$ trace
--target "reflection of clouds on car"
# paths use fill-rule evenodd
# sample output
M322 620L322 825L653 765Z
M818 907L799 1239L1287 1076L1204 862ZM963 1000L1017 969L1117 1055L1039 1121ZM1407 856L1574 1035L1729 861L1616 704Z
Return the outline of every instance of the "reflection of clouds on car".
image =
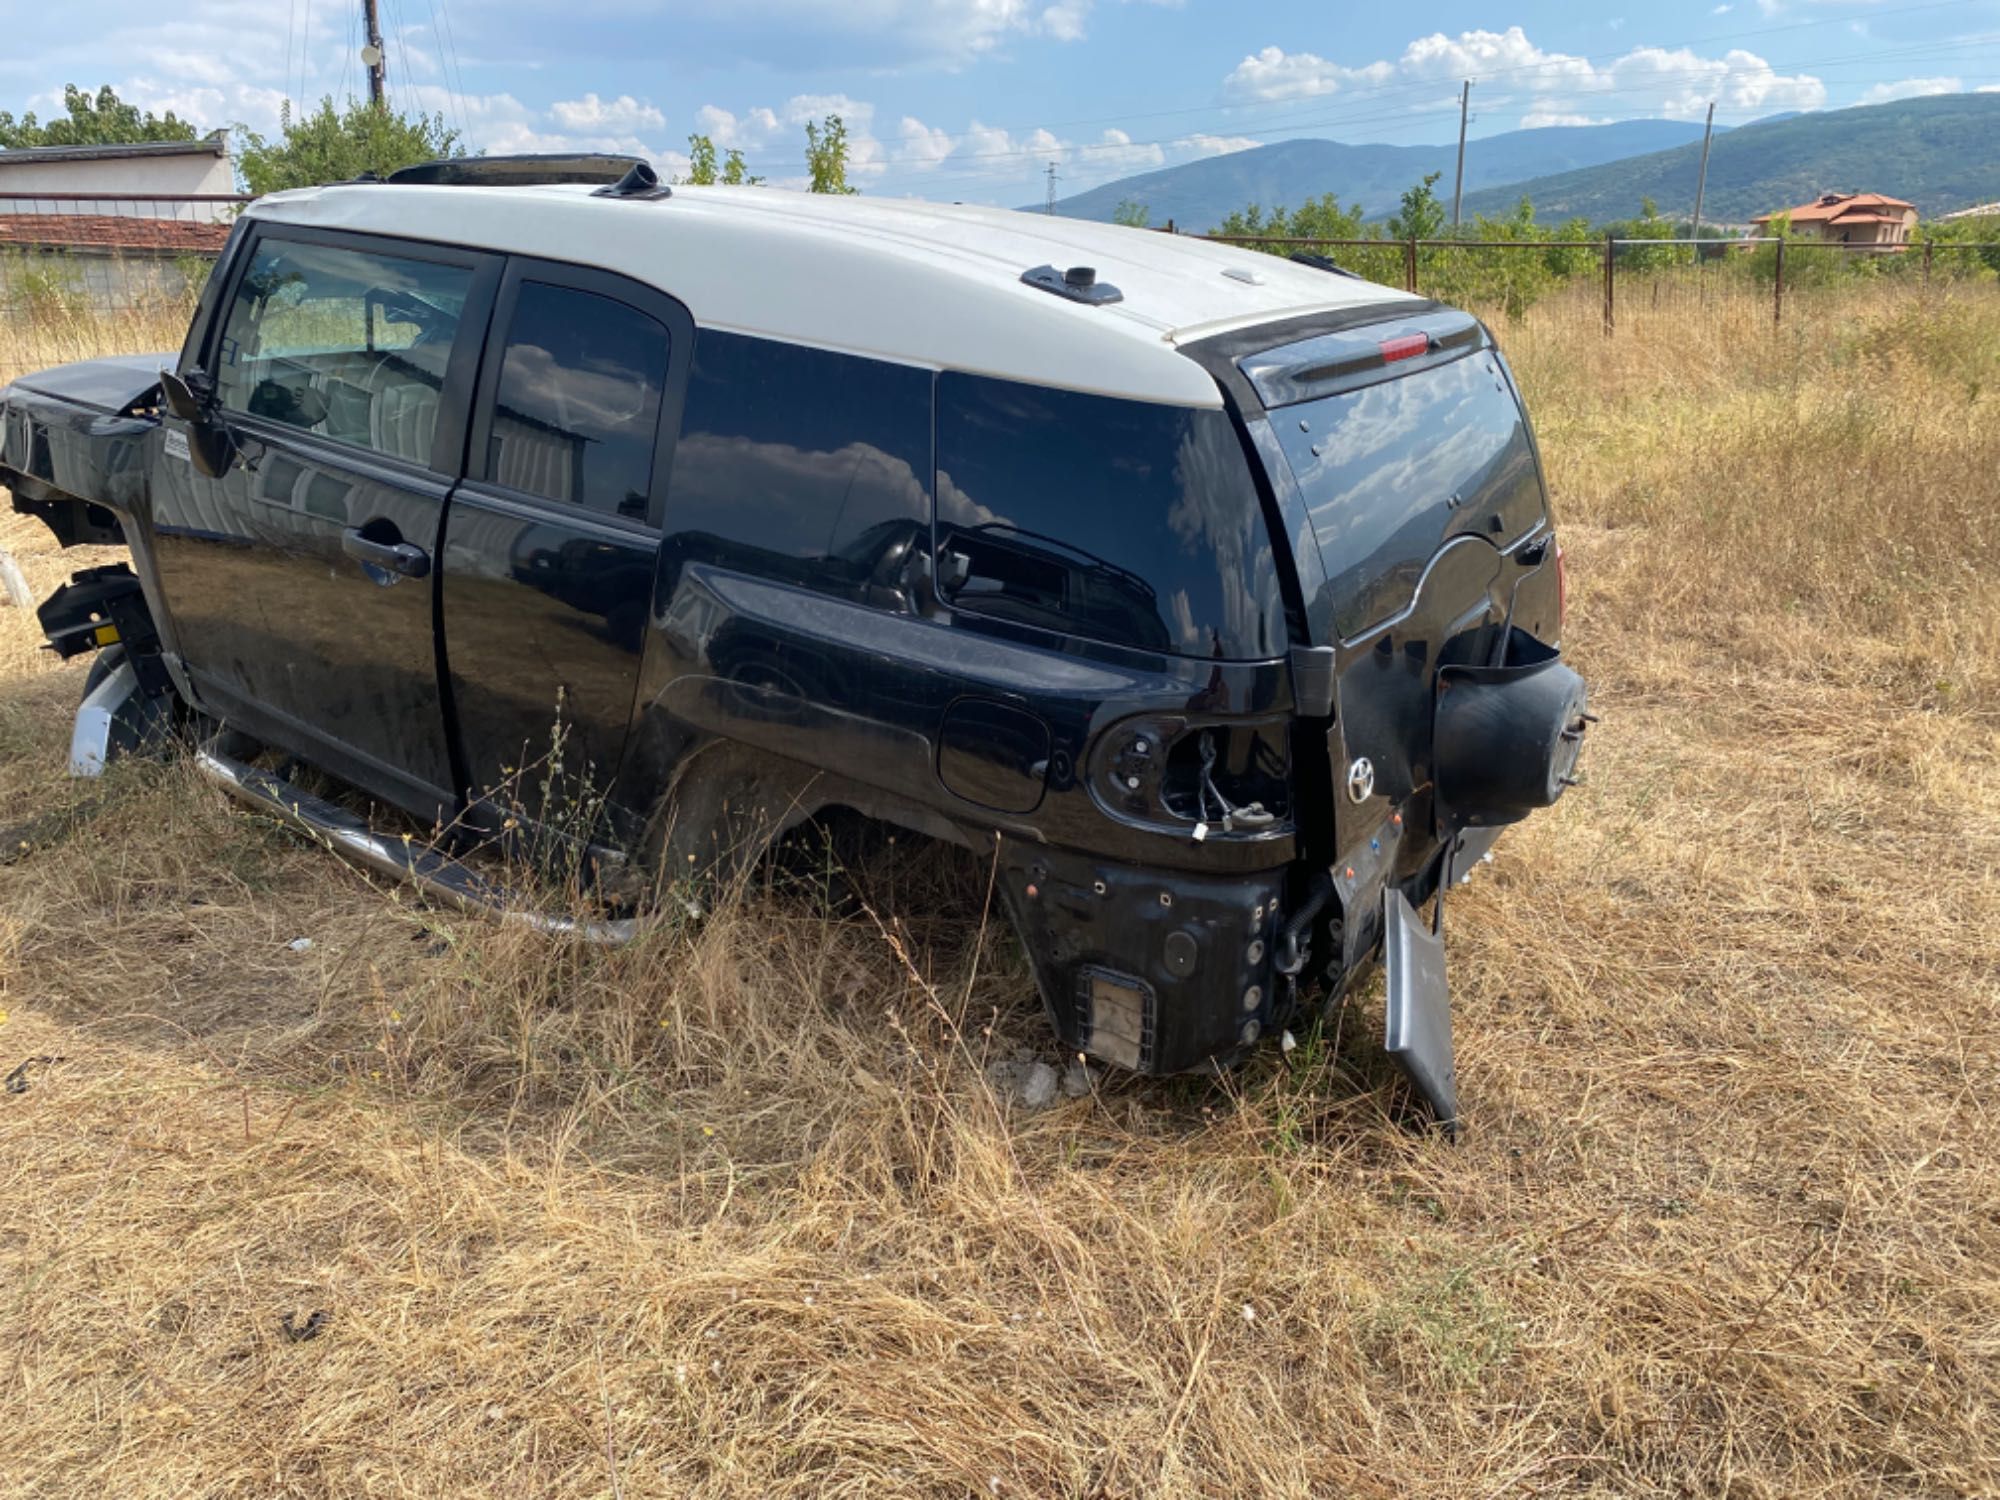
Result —
M774 537L792 536L799 556L831 556L839 537L850 536L885 517L920 516L930 505L925 487L909 462L869 443L853 442L831 451L815 451L788 443L764 442L740 435L697 433L683 438L675 452L675 481L704 494L730 492L739 524L755 535L760 531ZM793 522L800 513L824 518L824 535L809 546ZM858 506L866 508L867 515L849 514Z

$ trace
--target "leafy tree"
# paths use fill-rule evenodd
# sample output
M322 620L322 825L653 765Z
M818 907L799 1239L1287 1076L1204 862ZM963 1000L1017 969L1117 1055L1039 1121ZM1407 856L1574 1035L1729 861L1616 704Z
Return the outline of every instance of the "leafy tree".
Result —
M1120 226L1138 228L1148 228L1150 223L1150 213L1147 205L1129 198L1120 200L1113 213L1112 222Z
M1989 272L2000 272L2000 215L1982 215L1920 225L1913 239L1918 246L1926 243L1945 248L1947 253L1931 255L1934 271L1941 276L1961 275L1983 266ZM1921 250L1905 258L1921 262ZM1969 250L1951 247L1978 246Z
M719 182L725 185L762 185L764 178L747 174L746 162L740 149L729 149L718 173L715 147L710 137L693 133L689 138L690 169L682 181L692 185L711 185Z
M847 132L844 122L838 114L829 114L822 123L807 122L805 126L807 139L806 160L812 193L855 194L860 190L848 184L846 177L849 151Z
M163 118L120 100L108 84L93 96L71 83L63 88L66 115L41 124L31 110L17 122L11 113L0 110L0 148L17 149L50 146L104 145L158 141L192 141L198 138L196 128L168 111Z
M1442 176L1441 171L1429 174L1402 195L1399 212L1389 220L1389 233L1396 239L1434 239L1440 236L1446 224L1446 214L1433 189Z
M1214 233L1229 236L1343 240L1375 237L1364 230L1361 207L1343 208L1334 193L1327 193L1316 199L1309 199L1294 212L1278 207L1267 220L1259 206L1254 204L1231 214Z
M350 99L343 112L328 95L312 113L294 119L288 104L281 107L281 135L275 142L239 125L237 166L250 192L260 194L291 188L350 180L369 172L382 177L400 168L427 161L467 155L458 132L446 126L443 115L406 115L382 106Z

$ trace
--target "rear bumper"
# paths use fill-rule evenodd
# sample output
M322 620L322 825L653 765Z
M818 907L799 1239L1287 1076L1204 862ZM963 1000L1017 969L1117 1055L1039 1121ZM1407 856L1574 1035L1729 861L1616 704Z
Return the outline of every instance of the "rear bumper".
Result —
M1004 845L999 879L1004 901L1025 947L1052 1023L1065 1047L1144 1075L1190 1072L1226 1058L1269 1032L1284 1002L1273 966L1273 952L1283 918L1287 870L1210 875L1142 868L1062 849Z
M1298 920L1316 970L1335 988L1374 960L1386 940L1385 912L1394 903L1411 910L1431 897L1439 879L1443 851L1437 850L1412 877L1398 878L1400 824L1389 823L1327 872L1299 861L1260 872L1202 874L1144 867L1048 846L1003 843L997 882L1063 1047L1129 1071L1156 1076L1191 1072L1226 1062L1292 1022L1296 995L1286 959L1286 927ZM1467 870L1485 855L1500 831L1488 828L1465 832L1454 856L1454 870Z

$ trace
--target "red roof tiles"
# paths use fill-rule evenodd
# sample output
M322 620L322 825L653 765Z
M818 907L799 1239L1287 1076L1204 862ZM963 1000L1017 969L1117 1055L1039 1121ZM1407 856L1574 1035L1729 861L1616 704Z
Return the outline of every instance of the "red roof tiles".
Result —
M0 246L141 251L159 253L219 253L229 234L229 224L116 215L60 214L0 214Z
M1794 226L1809 223L1830 223L1838 221L1879 221L1899 222L1905 212L1915 208L1911 203L1874 193L1852 193L1848 194L1826 194L1809 204L1781 211ZM1775 213L1758 216L1753 222L1766 223L1780 215Z

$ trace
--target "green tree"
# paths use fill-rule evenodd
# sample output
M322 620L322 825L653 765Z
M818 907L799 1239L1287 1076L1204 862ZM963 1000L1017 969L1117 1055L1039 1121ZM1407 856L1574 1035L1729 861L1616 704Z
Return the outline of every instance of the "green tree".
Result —
M735 148L729 149L718 173L715 147L710 137L693 133L689 138L690 170L681 180L691 185L711 185L719 182L725 185L762 185L763 177L749 175L742 152Z
M1150 224L1150 213L1147 205L1129 198L1120 200L1113 213L1112 223L1126 227L1147 228Z
M237 166L249 191L256 194L353 179L369 172L382 177L400 168L427 161L467 155L458 132L447 127L442 115L405 115L382 106L350 99L343 112L328 95L312 113L294 119L289 105L281 107L281 136L273 142L241 125L238 129Z
M1364 230L1361 207L1343 208L1334 193L1327 193L1316 199L1309 199L1296 210L1290 212L1279 206L1266 220L1260 206L1253 204L1228 216L1214 233L1226 236L1344 240L1376 237Z
M1434 187L1443 175L1434 171L1402 194L1398 213L1389 220L1389 233L1396 239L1434 239L1440 236L1445 227L1445 211L1435 195Z
M807 140L806 159L811 192L831 194L855 194L860 190L848 184L846 177L849 153L847 130L841 116L830 113L821 124L808 121L805 126Z
M0 110L0 148L17 149L50 146L102 145L159 141L191 141L197 139L196 127L168 111L162 118L119 99L109 84L102 87L95 96L72 84L64 86L65 117L53 118L43 125L30 110L17 122L11 113Z

